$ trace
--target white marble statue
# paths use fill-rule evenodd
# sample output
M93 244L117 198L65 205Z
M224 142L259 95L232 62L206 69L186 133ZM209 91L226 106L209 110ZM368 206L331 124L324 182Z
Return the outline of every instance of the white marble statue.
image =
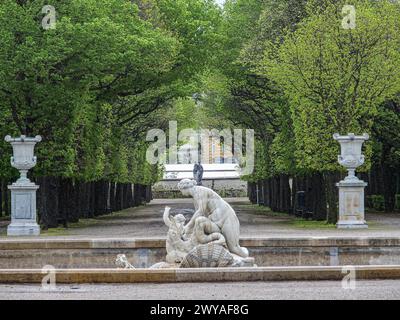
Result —
M193 233L189 235L185 233L185 218L181 213L174 216L170 216L170 208L166 206L163 217L164 222L169 228L166 243L166 247L167 253L166 262L172 264L177 264L181 263L184 257L194 248L198 245L213 243L222 246L226 246L225 237L219 232L214 232L213 223L208 219L204 217L199 217L196 221L193 229Z
M183 179L178 185L178 187L184 195L190 195L194 198L195 214L185 226L186 219L184 215L180 214L173 216L170 213L171 208L165 207L163 218L164 222L168 228L166 247L167 252L166 261L155 264L150 269L171 268L227 267L254 267L255 258L250 258L247 249L239 246L240 224L235 212L228 203L212 190L208 188L196 185L196 181L187 179ZM127 267L126 257L118 257L117 262L118 266Z
M190 240L185 239L184 231L185 217L181 214L174 216L170 215L170 208L166 206L163 217L164 222L169 229L168 231L166 243L167 256L166 259L167 263L173 264L176 263L180 263L186 255L194 246Z
M221 198L217 193L210 189L202 186L197 186L194 180L185 179L179 182L178 187L184 196L192 196L195 208L195 212L191 220L185 227L185 234L188 238L194 233L199 232L199 226L201 230L205 231L205 239L199 238L201 244L208 243L210 239L215 239L211 241L222 241L222 237L217 240L218 234L222 234L229 252L246 259L249 255L247 248L239 246L240 224L235 212L228 203Z

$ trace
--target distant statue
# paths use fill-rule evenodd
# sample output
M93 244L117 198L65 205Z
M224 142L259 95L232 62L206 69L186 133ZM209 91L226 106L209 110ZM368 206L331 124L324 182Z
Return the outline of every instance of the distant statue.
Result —
M200 162L196 163L195 163L193 171L194 180L195 180L198 186L201 186L202 184L203 173L204 171L203 167Z

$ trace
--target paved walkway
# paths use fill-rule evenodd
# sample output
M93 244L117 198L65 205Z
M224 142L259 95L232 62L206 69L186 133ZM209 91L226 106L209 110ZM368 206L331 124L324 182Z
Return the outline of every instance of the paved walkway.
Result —
M241 236L248 237L313 237L336 236L344 237L348 236L391 237L400 237L400 214L387 214L383 213L367 214L367 220L370 225L369 229L353 230L338 230L332 226L315 225L304 224L293 217L285 214L278 214L266 211L264 207L252 206L246 198L226 199L234 208L241 222ZM171 213L183 212L190 218L190 210L183 209L194 209L191 199L175 199L173 200L155 200L145 206L125 210L115 214L82 221L79 225L66 229L60 228L46 232L39 237L78 238L121 238L166 237L167 229L162 220L162 216L165 206L171 206ZM0 238L5 238L7 221L0 221Z
M44 300L75 299L93 299L97 300L116 299L178 299L201 300L227 299L231 300L250 299L272 300L279 299L322 299L326 300L345 299L400 299L400 280L376 281L360 281L356 283L356 290L343 290L340 281L280 282L248 282L214 283L142 284L110 284L58 285L55 291L47 292L42 290L40 285L0 284L0 299L40 299ZM283 214L276 214L259 207L251 205L247 199L227 199L237 213L241 223L241 235L245 237L321 237L330 236L351 237L358 236L381 237L400 237L400 214L368 214L367 219L370 224L370 228L366 230L339 230L321 225L305 228L294 217ZM73 227L66 230L58 229L42 234L40 238L54 237L71 239L78 238L132 238L165 237L167 229L162 220L162 214L166 205L172 207L172 213L183 210L188 215L193 206L190 199L180 199L178 200L156 200L146 206L130 209L108 216L82 221L79 227ZM0 221L0 239L10 239L5 236L7 222Z
M355 290L344 290L340 281L283 282L245 282L223 283L190 283L164 284L88 285L57 285L56 290L49 292L43 291L40 285L0 285L0 299L10 299L27 300L36 299L40 300L83 299L103 300L116 299L151 300L203 300L277 300L281 299L290 300L332 300L341 299L345 300L366 299L379 299L383 300L390 299L400 300L400 280L384 280L380 281L357 281Z

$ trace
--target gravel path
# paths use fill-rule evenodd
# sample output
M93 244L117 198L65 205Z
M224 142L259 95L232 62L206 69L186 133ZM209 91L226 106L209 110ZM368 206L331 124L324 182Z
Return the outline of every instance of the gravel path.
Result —
M367 220L370 224L369 229L353 230L338 230L334 228L304 228L292 224L293 216L282 214L277 215L269 213L264 214L257 208L249 203L246 198L226 199L234 208L241 222L241 235L247 237L296 237L313 236L317 237L326 236L352 236L387 237L400 237L400 214L367 214ZM84 227L64 229L58 238L104 238L120 238L165 237L167 229L162 220L162 214L166 205L172 208L172 213L185 209L194 209L191 199L176 199L172 200L155 200L145 206L128 209L110 216L99 217L90 221ZM0 238L5 238L6 226L4 222L0 226ZM51 237L51 232L40 237Z
M55 291L49 292L43 291L39 285L0 285L0 299L17 299L21 300L28 299L54 300L65 299L92 299L96 300L119 299L150 300L180 300L184 299L191 300L244 300L278 300L283 299L287 300L296 299L313 300L317 299L322 300L390 299L400 299L400 280L393 281L383 280L381 281L357 281L355 290L346 290L342 288L341 281L290 282L248 282L226 283L189 283L167 284L85 285L57 285Z

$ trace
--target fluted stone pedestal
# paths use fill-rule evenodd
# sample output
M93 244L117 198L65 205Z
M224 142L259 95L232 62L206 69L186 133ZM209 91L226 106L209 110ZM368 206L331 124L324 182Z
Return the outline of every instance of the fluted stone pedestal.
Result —
M36 192L39 187L33 183L27 183L23 184L19 183L15 183L7 187L11 190L11 223L7 229L7 236L35 236L40 234L40 228L36 220Z
M368 184L362 180L354 181L349 181L343 180L336 185L339 189L339 220L337 224L337 228L342 229L369 228L365 220L364 201L364 189Z

